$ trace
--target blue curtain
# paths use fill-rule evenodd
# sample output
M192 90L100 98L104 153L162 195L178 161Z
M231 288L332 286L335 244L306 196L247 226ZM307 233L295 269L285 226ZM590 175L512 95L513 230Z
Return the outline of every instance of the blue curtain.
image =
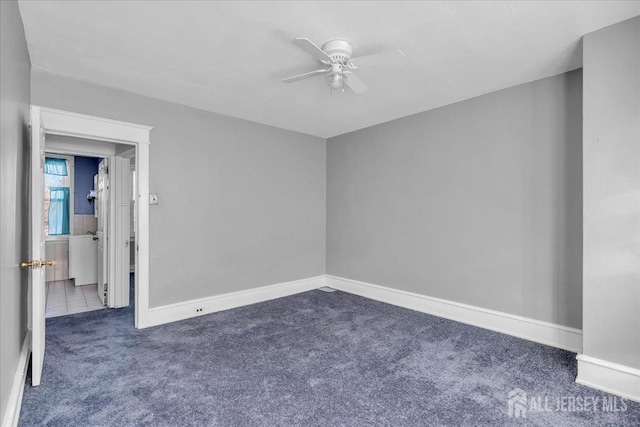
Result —
M70 210L69 189L68 187L50 187L50 202L48 218L48 235L62 235L69 234L69 224L70 220L69 215Z
M45 160L45 173L53 175L64 176L68 175L67 165L67 161L63 159L51 158L47 157Z

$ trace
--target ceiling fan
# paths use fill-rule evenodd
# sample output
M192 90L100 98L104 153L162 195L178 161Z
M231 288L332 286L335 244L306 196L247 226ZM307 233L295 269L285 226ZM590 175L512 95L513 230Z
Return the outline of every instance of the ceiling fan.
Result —
M365 92L369 88L353 71L359 68L393 63L405 57L402 51L396 50L352 58L353 47L347 40L339 39L334 39L327 42L320 48L307 38L295 38L292 43L304 50L322 63L325 67L314 71L282 79L283 83L290 83L316 76L326 76L328 85L333 90L344 90L345 85L358 94Z

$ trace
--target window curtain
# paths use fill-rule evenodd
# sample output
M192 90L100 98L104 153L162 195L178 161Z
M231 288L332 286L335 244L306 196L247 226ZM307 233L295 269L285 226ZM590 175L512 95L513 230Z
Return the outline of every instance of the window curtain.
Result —
M67 161L63 159L51 158L47 157L45 160L45 173L53 175L62 176L67 176L68 174L67 165Z
M70 220L69 215L70 208L69 191L69 187L50 187L50 202L48 218L48 235L62 235L69 234L69 224Z

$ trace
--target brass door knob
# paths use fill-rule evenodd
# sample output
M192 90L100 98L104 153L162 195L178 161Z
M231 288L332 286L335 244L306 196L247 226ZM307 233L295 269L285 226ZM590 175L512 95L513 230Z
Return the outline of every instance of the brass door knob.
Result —
M20 266L23 268L32 267L30 268L36 269L40 267L40 261L27 261L25 262L21 262Z
M36 261L31 261L21 262L20 266L22 267L20 268L25 268L30 267L34 269L40 268L42 266L52 266L56 264L57 263L53 260L48 260L42 261L34 260Z

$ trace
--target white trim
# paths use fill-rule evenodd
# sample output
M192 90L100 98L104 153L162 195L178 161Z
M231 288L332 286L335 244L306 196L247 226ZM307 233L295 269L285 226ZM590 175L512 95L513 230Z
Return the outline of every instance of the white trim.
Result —
M28 367L28 363L30 351L31 336L31 332L27 330L23 342L18 360L18 365L15 374L13 383L10 392L4 416L2 422L2 427L13 427L18 425L24 389Z
M149 327L195 317L215 312L222 311L301 293L325 286L325 275L310 278L266 286L198 299L181 302L149 309L149 316L140 327Z
M69 139L62 140L53 136L46 139L46 151L57 154L70 154L76 156L94 157L107 158L116 154L116 143L99 140L88 140L83 138Z
M90 140L104 141L121 143L136 146L136 178L137 200L135 213L136 217L136 241L137 247L135 285L135 326L147 324L149 313L149 210L148 202L149 198L149 166L150 132L153 127L75 113L32 105L32 110L38 111L41 116L46 133L64 136L78 137Z
M580 352L582 348L582 331L577 329L524 317L451 301L349 279L327 275L327 286L336 289L394 305L499 332L574 352Z
M583 385L620 396L624 398L640 402L640 369L633 368L582 354L578 354L576 358L578 361L578 375L575 382Z
M186 319L214 312L226 310L308 291L325 286L371 299L495 331L574 352L580 352L582 347L582 330L460 303L399 290L349 279L328 275L324 275L305 279L219 295L176 303L149 309L148 316L137 327L144 328Z
M149 144L141 144L137 146L137 151L135 160L136 164L136 182L135 186L137 194L134 213L135 217L136 254L135 259L135 328L142 328L148 324L149 310L149 283L150 271L149 267L150 257L149 240L150 242L149 219L149 148Z
M91 139L99 139L105 141L127 143L139 143L150 144L150 131L153 127L114 120L44 107L39 107L41 112L42 119L45 124L46 132L51 134L84 138Z

